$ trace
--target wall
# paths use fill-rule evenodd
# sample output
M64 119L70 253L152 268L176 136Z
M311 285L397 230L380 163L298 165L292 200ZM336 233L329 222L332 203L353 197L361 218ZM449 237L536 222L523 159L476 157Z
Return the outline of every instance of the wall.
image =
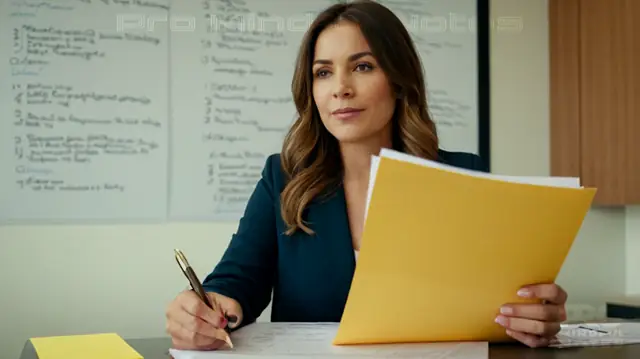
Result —
M635 206L631 206L627 208L626 227L626 273L627 271L626 289L628 295L640 296L640 205Z
M550 175L549 132L549 110L548 21L546 0L492 0L492 16L495 25L492 40L492 168L494 172L521 175ZM640 280L640 267L627 273L625 265L626 235L625 208L606 209L594 208L588 215L557 280L569 293L570 317L577 319L603 313L603 302L610 296L624 295L627 282ZM522 17L522 32L500 31L500 20L517 16Z
M0 280L2 291L0 298L0 346L3 356L16 359L26 339L35 336L59 335L89 332L117 332L125 337L164 336L164 307L186 284L173 259L172 249L177 246L185 251L200 275L204 276L219 258L235 228L235 223L215 224L177 224L98 226L24 226L1 227ZM548 85L546 1L518 0L492 0L493 16L521 16L525 28L519 33L495 32L493 36L492 57L493 164L496 172L526 175L547 175L549 170ZM559 283L569 290L571 302L600 306L605 296L620 294L625 291L625 214L623 210L608 210L594 209L589 215L560 275ZM626 269L635 275L626 277L626 284L639 291L640 269L638 265L631 264L628 256ZM627 214L628 232L640 233L640 210L636 209ZM640 249L639 239L634 245L636 251Z

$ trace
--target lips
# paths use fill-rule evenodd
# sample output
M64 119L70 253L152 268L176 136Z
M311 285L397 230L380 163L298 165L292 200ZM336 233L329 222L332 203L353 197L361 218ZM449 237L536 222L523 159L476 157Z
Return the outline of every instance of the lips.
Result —
M333 111L332 114L335 117L341 120L350 120L355 118L358 117L361 112L365 110L361 109L353 108L348 107L350 108L343 108Z
M335 115L342 114L348 114L352 113L361 112L362 110L362 109L347 107L346 108L342 108L334 111L331 113Z

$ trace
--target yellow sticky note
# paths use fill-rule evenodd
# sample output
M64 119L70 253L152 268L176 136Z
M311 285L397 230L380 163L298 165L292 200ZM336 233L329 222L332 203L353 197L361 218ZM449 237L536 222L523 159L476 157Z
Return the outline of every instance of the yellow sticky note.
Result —
M38 359L85 359L89 358L94 359L143 359L143 357L130 346L118 335L114 333L106 333L102 334L75 335L67 336L45 337L31 338L31 341L38 355Z
M510 341L503 327L494 321L502 304L529 302L533 300L518 297L517 292L523 285L545 282L554 282L590 207L596 191L591 188L557 187L509 182L477 177L381 157L375 180L354 277L346 305L334 344L356 344L455 341Z

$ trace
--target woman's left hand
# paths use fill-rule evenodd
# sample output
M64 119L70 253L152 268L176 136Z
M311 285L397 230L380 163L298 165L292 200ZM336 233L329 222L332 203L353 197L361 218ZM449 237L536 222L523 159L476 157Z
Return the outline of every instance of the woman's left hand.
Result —
M518 295L525 298L537 298L543 300L543 303L513 303L503 305L500 309L501 314L497 316L496 322L501 325L506 329L506 333L515 339L530 347L541 347L548 346L552 341L560 330L560 323L566 320L566 314L565 305L567 298L567 293L559 286L555 284L540 284L525 286L518 291Z

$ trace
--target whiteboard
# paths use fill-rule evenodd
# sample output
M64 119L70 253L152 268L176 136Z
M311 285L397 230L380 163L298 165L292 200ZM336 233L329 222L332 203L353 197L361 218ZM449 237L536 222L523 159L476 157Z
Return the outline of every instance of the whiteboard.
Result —
M1 138L0 219L6 221L221 220L238 220L260 176L267 156L280 151L284 135L296 116L291 94L291 82L296 56L302 37L317 13L337 0L7 0L1 3L0 68L0 134ZM430 110L437 125L443 149L479 153L477 0L380 0L400 17L416 42L425 70Z
M139 220L162 220L167 216L168 166L168 84L169 78L168 31L139 34L121 33L116 27L117 15L124 12L167 13L169 2L162 0L145 0L134 5L129 1L65 0L50 1L13 0L1 2L0 71L0 169L0 217L5 221L21 220L56 221L76 220L95 221L118 219Z

